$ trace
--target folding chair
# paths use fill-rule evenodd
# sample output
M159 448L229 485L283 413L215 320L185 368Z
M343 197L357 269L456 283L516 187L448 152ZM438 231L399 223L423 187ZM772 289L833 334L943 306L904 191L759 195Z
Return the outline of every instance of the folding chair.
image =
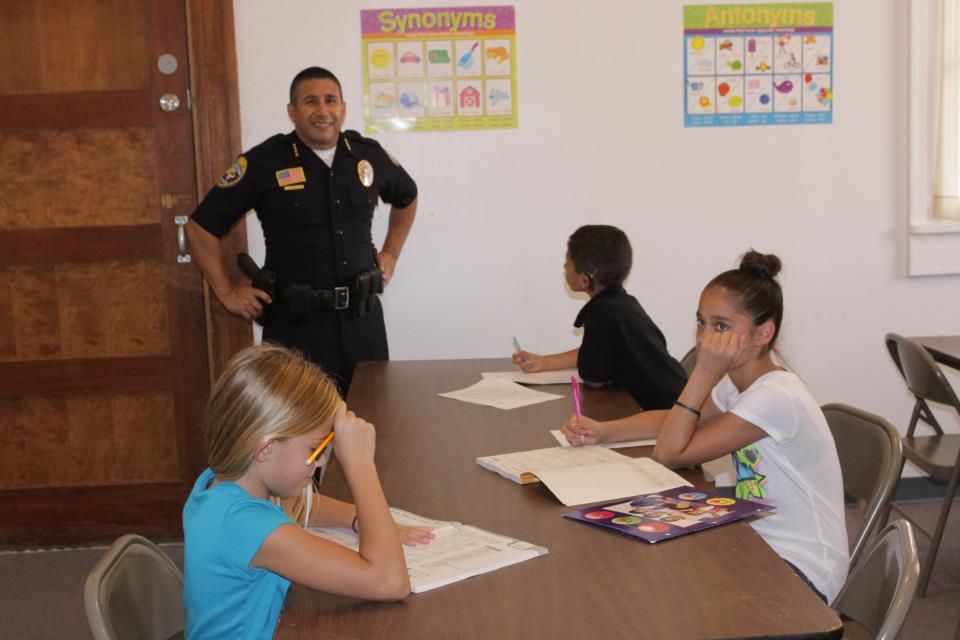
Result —
M182 600L183 574L167 555L152 542L136 534L127 534L117 539L89 573L84 587L84 601L87 618L95 640L168 640L184 631L186 619Z
M863 512L863 523L853 539L850 551L850 565L855 564L876 526L883 516L891 495L897 485L901 467L902 451L899 431L882 417L845 404L825 404L822 409L834 439L842 472L844 492L855 499Z
M904 520L897 520L886 526L864 552L857 564L852 566L845 584L831 606L844 620L844 637L864 637L864 631L877 640L892 640L897 637L912 603L918 586L919 562L916 543L911 524Z
M960 417L960 400L932 356L919 343L890 332L886 337L886 345L909 390L916 400L906 436L902 439L903 455L901 470L907 459L937 482L946 483L947 487L943 503L935 530L932 534L911 520L920 531L931 538L931 547L922 569L920 580L920 596L925 596L931 573L939 548L957 487L958 476L960 472L960 434L944 434L929 406L928 401L951 406ZM917 424L921 420L933 427L934 435L915 436ZM894 490L889 507L896 509L906 518L911 519L893 504Z

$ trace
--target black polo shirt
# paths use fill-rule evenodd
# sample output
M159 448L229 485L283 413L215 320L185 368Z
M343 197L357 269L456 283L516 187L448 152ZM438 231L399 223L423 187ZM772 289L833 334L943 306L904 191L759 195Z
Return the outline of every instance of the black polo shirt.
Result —
M644 410L670 408L687 381L680 363L669 354L664 336L636 299L619 286L609 286L594 296L579 312L573 326L584 328L582 344L578 356L579 375L586 381L606 383L611 382L624 388Z

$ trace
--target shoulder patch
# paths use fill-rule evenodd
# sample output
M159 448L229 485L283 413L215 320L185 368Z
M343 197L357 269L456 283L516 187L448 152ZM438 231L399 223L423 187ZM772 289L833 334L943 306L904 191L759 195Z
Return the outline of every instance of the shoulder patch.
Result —
M245 157L241 154L234 162L223 174L216 185L221 188L229 188L234 186L240 182L246 173L247 162Z

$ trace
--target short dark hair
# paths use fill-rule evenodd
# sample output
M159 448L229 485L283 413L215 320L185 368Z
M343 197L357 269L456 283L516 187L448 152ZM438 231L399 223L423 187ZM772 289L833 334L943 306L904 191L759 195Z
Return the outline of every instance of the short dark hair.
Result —
M295 91L297 87L301 82L312 79L329 79L336 83L342 100L342 87L336 76L331 72L324 68L313 66L302 70L294 76L290 86L290 104L294 104L296 99L295 95Z
M776 255L760 253L751 249L742 256L739 268L723 272L711 280L706 288L717 286L726 289L735 297L741 310L752 318L755 327L769 320L773 320L775 331L767 349L772 349L779 333L783 315L783 296L781 286L775 278L781 269L782 263Z
M626 234L618 228L607 225L586 225L580 227L570 236L567 245L570 258L577 272L587 274L591 280L591 289L598 285L604 287L621 285L629 274L632 266L632 249Z

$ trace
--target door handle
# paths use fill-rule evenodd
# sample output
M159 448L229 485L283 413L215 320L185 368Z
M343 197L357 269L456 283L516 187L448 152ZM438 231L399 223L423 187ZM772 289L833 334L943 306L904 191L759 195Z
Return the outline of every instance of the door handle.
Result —
M190 263L192 260L191 256L188 252L186 236L184 227L188 220L188 216L175 216L174 220L177 227L177 241L178 249L177 262L181 264L186 263Z

